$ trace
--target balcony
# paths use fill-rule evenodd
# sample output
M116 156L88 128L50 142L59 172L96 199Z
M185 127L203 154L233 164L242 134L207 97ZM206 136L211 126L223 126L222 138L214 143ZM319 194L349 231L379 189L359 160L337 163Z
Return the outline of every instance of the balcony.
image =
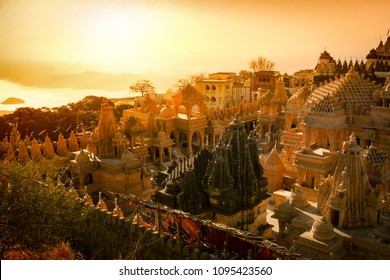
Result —
M336 165L340 155L339 151L335 153L330 153L328 149L323 148L305 149L305 148L296 152L295 153L295 165L298 167L323 173L327 173L334 169Z

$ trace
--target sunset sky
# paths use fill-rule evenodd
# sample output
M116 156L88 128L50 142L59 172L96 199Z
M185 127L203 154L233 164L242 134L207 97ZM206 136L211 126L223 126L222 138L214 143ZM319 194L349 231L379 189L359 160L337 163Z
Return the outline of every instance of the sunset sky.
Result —
M325 49L336 59L363 59L370 49L377 46L380 39L386 40L387 32L390 27L390 0L320 1L286 0L249 1L223 0L159 0L132 1L128 0L69 0L65 1L47 0L0 0L0 59L4 61L10 60L66 63L75 63L85 70L92 70L116 73L124 72L145 74L146 80L149 74L168 75L176 75L179 79L198 72L237 71L248 68L249 60L261 55L275 61L277 70L291 74L295 71L314 67L321 52Z

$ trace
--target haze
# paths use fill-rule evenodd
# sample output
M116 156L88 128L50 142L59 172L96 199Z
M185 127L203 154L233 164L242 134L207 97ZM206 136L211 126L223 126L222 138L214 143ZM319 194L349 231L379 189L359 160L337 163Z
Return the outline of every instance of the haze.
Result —
M183 1L152 1L72 0L64 1L42 0L0 0L0 60L8 62L42 62L60 65L67 64L81 70L98 71L110 73L128 73L140 75L145 79L160 77L172 77L172 85L177 79L201 72L232 71L237 72L248 67L249 60L260 55L275 61L277 70L291 74L295 71L314 67L321 52L325 49L336 59L363 59L370 49L377 46L380 39L386 39L386 34L390 25L390 2L386 0L368 1L361 0L349 1L304 1L300 0L248 1L197 0ZM154 80L159 90L167 90L159 82Z

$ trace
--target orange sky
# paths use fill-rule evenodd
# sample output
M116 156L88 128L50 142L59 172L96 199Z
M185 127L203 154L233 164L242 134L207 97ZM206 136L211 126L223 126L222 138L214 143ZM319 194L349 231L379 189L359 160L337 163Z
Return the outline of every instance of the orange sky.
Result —
M47 0L0 0L0 60L25 60L80 63L85 69L112 72L145 73L146 80L148 74L177 75L181 78L198 72L237 71L247 69L249 60L260 55L276 61L276 70L292 74L296 70L314 67L320 54L325 48L336 59L364 58L370 49L377 46L381 37L385 41L387 31L390 27L390 1L386 0L323 1L283 0L250 1L220 0L131 1L127 0L69 0L65 1Z

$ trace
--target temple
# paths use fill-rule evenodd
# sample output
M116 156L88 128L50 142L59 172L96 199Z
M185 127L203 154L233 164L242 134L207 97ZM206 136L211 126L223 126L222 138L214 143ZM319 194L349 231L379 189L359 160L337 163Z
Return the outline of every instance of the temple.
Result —
M193 85L185 84L161 101L152 98L149 94L145 94L141 105L124 111L118 123L112 109L106 99L101 106L98 125L89 132L71 133L67 140L61 133L55 142L48 137L41 143L26 136L23 141L16 125L0 145L4 153L3 162L28 162L51 161L69 170L71 184L80 195L85 195L103 208L113 206L120 212L115 197L133 195L161 206L212 223L229 227L273 241L295 253L317 259L331 259L366 258L389 259L390 165L390 85L389 62L390 40L388 36L386 43L380 42L379 46L369 52L366 63L335 61L328 51L321 53L315 69L302 71L291 84L287 76L275 71L258 71L241 84L235 73L225 72L215 73Z
M220 139L215 149L205 147L192 157L178 163L174 162L166 172L160 172L159 177L167 178L157 184L161 189L154 194L153 200L170 207L201 216L208 220L255 233L259 233L266 238L270 237L270 228L266 222L267 187L267 180L263 175L263 169L259 162L256 140L253 132L247 135L244 124L236 117L229 125L225 137Z

